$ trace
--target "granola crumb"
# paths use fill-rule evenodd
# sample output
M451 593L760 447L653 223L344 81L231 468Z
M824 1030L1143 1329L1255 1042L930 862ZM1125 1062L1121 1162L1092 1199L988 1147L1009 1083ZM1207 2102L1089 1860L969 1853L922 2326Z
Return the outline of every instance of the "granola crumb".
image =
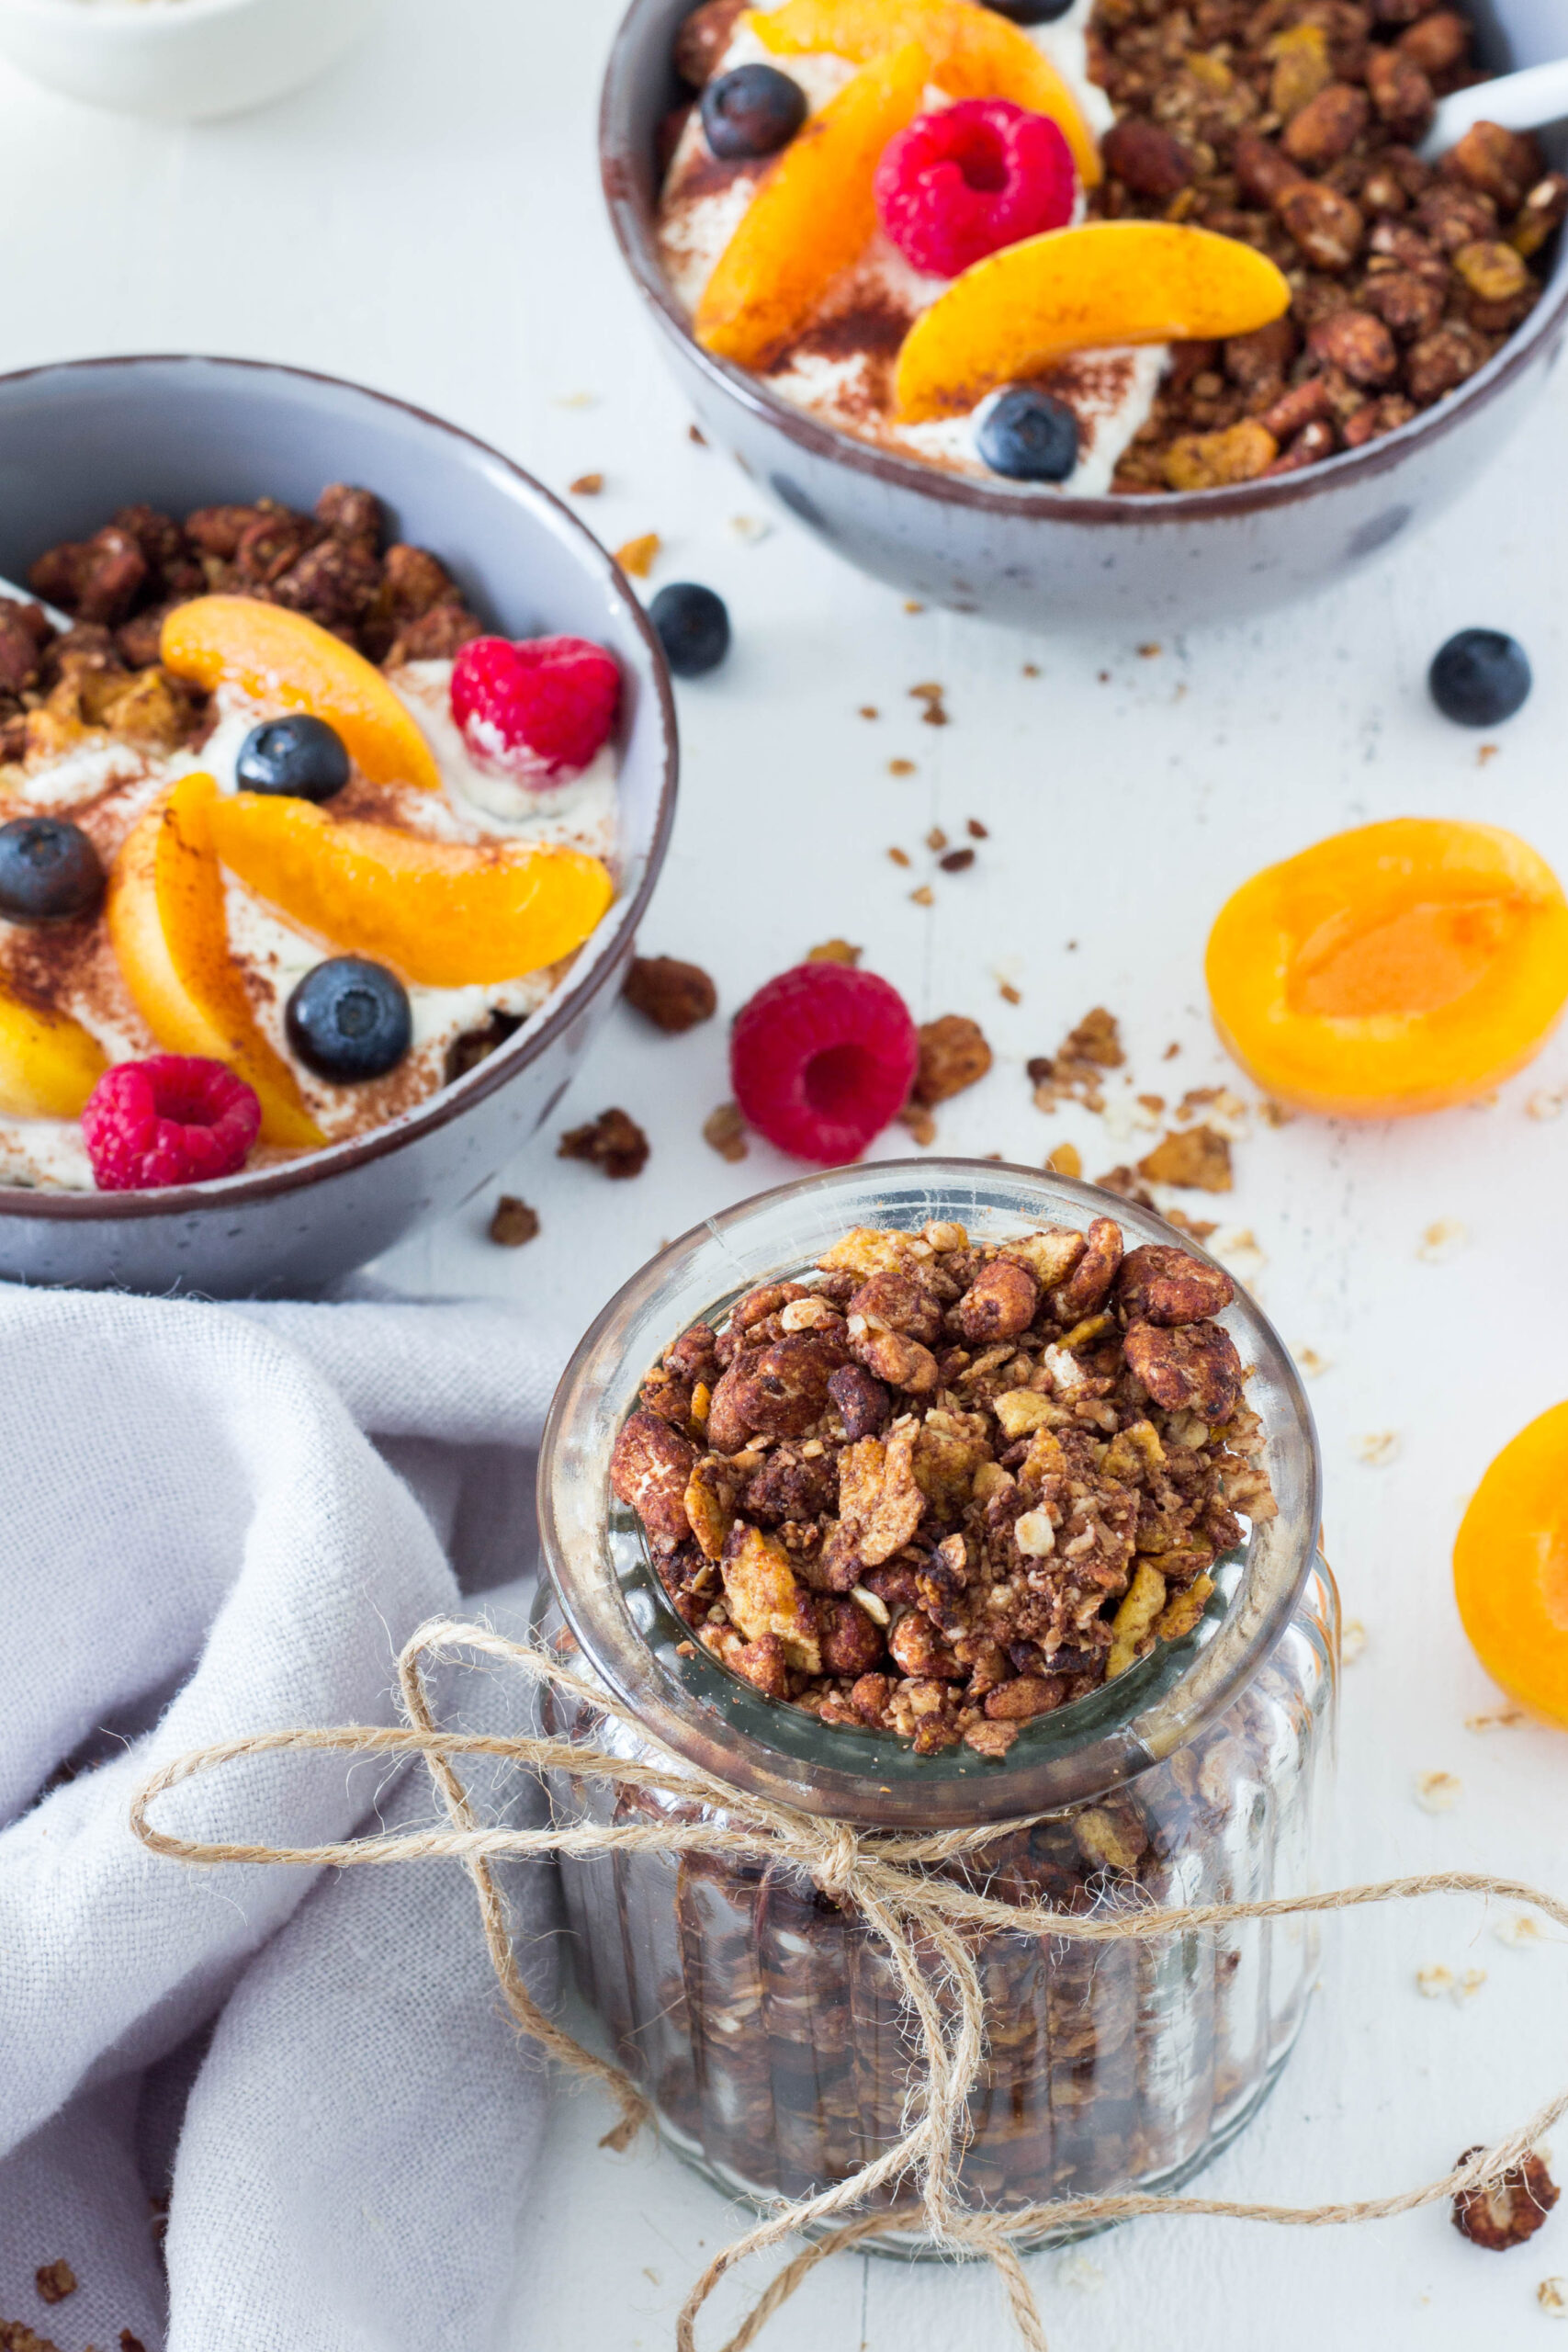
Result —
M1459 1776L1438 1769L1417 1775L1415 1791L1416 1802L1426 1811L1434 1815L1450 1813L1455 1809L1462 1792L1462 1782Z
M1168 1132L1159 1144L1138 1163L1138 1173L1149 1182L1215 1193L1230 1192L1234 1180L1229 1140L1212 1125L1206 1125Z
M920 716L923 723L934 727L944 727L950 723L950 716L945 707L945 688L932 681L912 686L908 691L910 698L919 701L923 706Z
M1540 1089L1533 1092L1528 1100L1525 1107L1528 1116L1539 1122L1551 1122L1561 1115L1564 1105L1565 1094L1563 1090Z
M980 841L989 839L989 829L984 822L976 818L971 817L966 821L966 830L972 840Z
M521 1248L537 1237L540 1229L540 1220L536 1212L517 1196L502 1193L499 1198L488 1228L489 1238L493 1243L505 1248Z
M1550 2277L1540 2281L1536 2291L1539 2307L1548 2315L1555 2318L1568 2319L1568 2282L1558 2277Z
M1451 2212L1456 2228L1474 2244L1489 2251L1506 2251L1524 2243L1538 2232L1561 2196L1540 2153L1535 2150L1519 2165L1509 2168L1492 2185L1455 2194ZM1461 2165L1482 2152L1478 2146L1465 2151L1458 2160Z
M935 905L935 894L930 885L920 885L908 894L911 901L918 906L928 909Z
M951 1014L919 1026L919 1062L911 1099L929 1107L946 1100L974 1085L989 1071L994 1057L979 1025L966 1016Z
M918 600L905 599L903 605L903 609L906 614L920 614L926 610L925 605Z
M1126 1057L1120 1041L1119 1023L1104 1007L1094 1007L1066 1036L1054 1056L1032 1058L1025 1067L1038 1108L1048 1114L1063 1101L1073 1100L1097 1114L1104 1113L1104 1071L1124 1066ZM1074 940L1066 944L1070 950L1077 945Z
M1027 662L1022 665L1021 674L1030 678L1038 678L1043 674L1040 666L1032 662Z
M713 1017L717 1006L717 991L710 976L696 964L668 956L649 957L633 957L622 990L626 1001L666 1035L680 1035Z
M705 448L709 447L706 437L698 424L694 422L688 425L688 438L694 446Z
M1457 2006L1462 2007L1476 1996L1487 1981L1486 1971L1477 1968L1470 1968L1453 1984L1451 1996Z
M1180 1207L1174 1204L1162 1212L1167 1222L1201 1245L1208 1244L1219 1229L1217 1223L1210 1220L1195 1219ZM1258 1252L1258 1264L1263 1264L1262 1254Z
M957 874L967 870L975 865L976 854L973 847L964 846L948 851L939 860L942 869L950 874Z
M1434 1221L1424 1231L1416 1255L1423 1263L1446 1264L1462 1250L1468 1238L1467 1227L1457 1219L1444 1218Z
M40 2299L47 2304L53 2305L64 2300L77 2290L78 2282L70 2264L62 2257L49 2264L39 2267L35 2274L36 2288Z
M1002 1000L1010 1005L1017 1006L1023 1001L1021 991L1010 982L1004 979L998 982L998 993Z
M925 836L925 847L934 854L945 850L948 845L948 836L940 826L933 826Z
M1499 742L1486 742L1477 747L1476 766L1484 770L1500 752L1503 747Z
M623 544L615 552L615 560L625 573L635 579L645 579L650 576L661 548L660 534L651 532L636 537Z
M1293 1351L1295 1363L1306 1377L1314 1380L1322 1377L1332 1368L1333 1361L1313 1347L1302 1345Z
M1451 1970L1440 1963L1433 1963L1419 1968L1416 1973L1415 1982L1421 1996L1428 1999L1436 1999L1451 1995L1455 1982Z
M1171 1060L1179 1057L1182 1049L1179 1041L1172 1041L1165 1047L1161 1059L1168 1061Z
M905 757L897 757L889 760L887 763L888 773L897 777L907 777L917 773L917 763Z
M878 707L868 705L859 707L859 715L863 720L872 721L879 719L881 715Z
M1136 650L1138 656L1143 659L1148 660L1159 657L1163 652L1163 645L1156 640L1139 644Z
M930 1110L921 1102L910 1102L898 1114L898 1121L911 1136L917 1144L923 1148L934 1144L937 1136L937 1126Z
M726 1162L738 1163L748 1158L749 1145L741 1115L736 1103L729 1102L718 1105L704 1123L702 1130L704 1139Z
M1081 1179L1083 1171L1082 1157L1078 1148L1068 1140L1056 1147L1047 1157L1043 1164L1047 1170L1072 1179Z
M886 853L888 857L897 866L907 868L912 864L908 854L897 846L891 846Z
M1270 1098L1264 1097L1258 1103L1258 1115L1264 1125L1274 1129L1282 1128L1293 1123L1299 1115L1294 1110Z
M810 963L824 962L837 964L850 967L858 967L863 952L863 948L840 938L832 938L808 949L806 960Z
M1399 1432L1386 1430L1366 1433L1354 1441L1352 1449L1355 1459L1368 1466L1380 1467L1388 1465L1396 1458L1401 1449L1402 1440Z
M1471 1714L1464 1719L1464 1727L1472 1734L1482 1735L1499 1729L1515 1727L1529 1721L1525 1711L1518 1706L1505 1706Z
M1511 1949L1533 1949L1544 1943L1546 1939L1539 1920L1530 1914L1518 1914L1498 1922L1494 1931L1497 1940Z
M1340 1651L1342 1664L1347 1667L1356 1664L1366 1654L1369 1639L1368 1631L1363 1622L1359 1619L1351 1619L1346 1622L1342 1629Z
M742 513L729 517L728 527L735 537L744 545L752 546L760 544L773 534L774 525L763 516Z
M602 472L587 472L572 481L569 487L570 495L581 497L591 497L600 495L604 492L605 476Z
M601 1167L607 1177L620 1181L638 1176L649 1157L650 1147L645 1132L623 1109L610 1108L591 1122L561 1135L557 1157L580 1160Z

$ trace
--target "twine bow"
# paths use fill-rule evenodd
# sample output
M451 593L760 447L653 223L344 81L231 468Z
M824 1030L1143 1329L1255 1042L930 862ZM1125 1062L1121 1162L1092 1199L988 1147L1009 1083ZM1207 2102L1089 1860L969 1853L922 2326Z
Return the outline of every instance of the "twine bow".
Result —
M1568 1928L1568 1905L1523 1882L1466 1872L1435 1873L1258 1902L1071 1915L1038 1902L1002 1902L928 1871L995 1844L997 1826L930 1837L870 1834L749 1795L674 1757L592 1684L543 1651L459 1621L434 1621L414 1634L398 1661L405 1726L280 1730L215 1744L176 1758L155 1772L132 1800L130 1827L154 1853L189 1863L349 1867L439 1859L461 1861L477 1889L486 1943L507 2007L518 2027L568 2070L600 2082L619 2109L602 2144L623 2149L653 2117L651 2104L624 2070L583 2047L535 2002L521 1974L492 1862L625 1852L698 1853L797 1869L861 1918L887 1951L917 2035L920 2057L898 2139L852 2176L809 2198L786 2201L718 2254L694 2287L677 2322L678 2352L694 2352L696 2317L721 2278L742 2261L793 2235L819 2233L774 2276L723 2351L744 2352L817 2264L877 2236L918 2228L947 2252L987 2259L996 2268L1026 2352L1049 2352L1042 2317L1019 2256L1019 2243L1049 2229L1091 2226L1146 2215L1205 2215L1311 2228L1388 2218L1498 2182L1568 2110L1565 2089L1514 2132L1438 2179L1387 2198L1304 2207L1137 2193L1052 2199L1002 2213L964 2207L956 2184L971 2096L985 2057L985 2000L973 1947L987 1932L1109 1944L1454 1894L1504 1899ZM187 1840L153 1828L148 1810L162 1793L229 1762L280 1750L423 1757L451 1825L303 1848ZM622 1724L639 1743L638 1758L546 1736L445 1733L432 1715L423 1667L465 1655L490 1657ZM481 1826L456 1765L482 1757L704 1804L728 1818L627 1825L556 1824L535 1830ZM908 2181L915 2194L890 2211L857 2211L891 2184Z

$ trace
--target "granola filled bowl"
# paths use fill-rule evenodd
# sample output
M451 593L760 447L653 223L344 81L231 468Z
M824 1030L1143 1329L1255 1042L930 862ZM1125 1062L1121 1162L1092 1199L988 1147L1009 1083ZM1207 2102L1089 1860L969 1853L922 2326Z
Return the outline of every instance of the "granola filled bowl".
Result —
M556 1396L540 1461L540 1514L549 1580L538 1628L603 1686L612 1713L556 1701L555 1729L646 1760L648 1738L738 1791L872 1828L998 1833L966 1866L989 1889L1064 1906L1245 1900L1305 1888L1315 1872L1332 1748L1337 1605L1318 1546L1316 1441L1296 1374L1261 1315L1156 1216L1068 1181L989 1164L940 1161L833 1171L750 1201L674 1244L626 1287L586 1337ZM858 1922L796 1872L690 1852L568 1860L563 1868L578 1976L683 2154L728 2190L761 2203L842 2179L898 2134L912 2042L885 1953ZM1187 2178L1244 2126L1290 2053L1317 1964L1314 1939L1293 1926L1149 1945L1054 1947L1002 1935L981 1945L991 2048L964 2167L968 2196L994 2207ZM556 1802L567 1818L626 1819L681 1801L558 1775Z
M12 1278L239 1295L315 1286L360 1263L485 1182L560 1094L604 1015L661 860L674 795L674 720L662 656L614 563L555 500L496 453L403 404L322 378L234 360L136 359L80 363L0 379L6 495L0 571L46 602L0 605L0 1272Z
M771 0L744 16L737 0L633 0L607 70L602 123L604 183L622 251L704 426L840 555L911 594L1021 624L1221 618L1290 601L1350 571L1457 496L1524 413L1559 345L1568 295L1558 141L1485 133L1436 165L1415 153L1436 96L1468 79L1562 54L1568 18L1530 0L1472 7L1326 0L1088 0L1023 15L967 0ZM1056 150L1066 190L1012 159L1023 133ZM990 218L942 218L938 190L964 188L956 161L976 173L960 207ZM826 168L834 204L805 202ZM816 225L843 221L841 253Z

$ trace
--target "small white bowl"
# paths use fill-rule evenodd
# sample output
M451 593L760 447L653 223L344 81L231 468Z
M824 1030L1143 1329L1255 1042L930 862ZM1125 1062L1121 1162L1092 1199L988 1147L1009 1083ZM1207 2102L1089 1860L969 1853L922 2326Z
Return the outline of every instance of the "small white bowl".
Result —
M334 62L382 11L386 0L0 0L0 54L37 81L76 99L114 111L168 120L190 120L229 114L261 106L309 82Z

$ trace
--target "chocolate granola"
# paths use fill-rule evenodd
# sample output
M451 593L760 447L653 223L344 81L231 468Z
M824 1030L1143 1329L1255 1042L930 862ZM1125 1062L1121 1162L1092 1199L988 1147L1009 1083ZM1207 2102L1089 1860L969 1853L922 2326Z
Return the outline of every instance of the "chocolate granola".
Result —
M1548 170L1536 140L1483 121L1435 165L1416 153L1440 96L1479 80L1467 14L1427 0L1097 0L1089 35L1091 69L1119 117L1101 144L1107 176L1089 207L1099 217L1184 220L1254 245L1280 266L1294 290L1287 317L1231 342L1179 344L1150 418L1118 467L1113 488L1131 493L1196 490L1295 470L1393 431L1458 387L1495 355L1541 299L1538 264L1568 210L1568 177Z
M1214 1589L1210 1571L1243 1538L1242 1520L1274 1516L1259 1419L1243 1402L1243 1364L1217 1317L1235 1295L1224 1270L1171 1247L1125 1248L1119 1225L1102 1216L1084 1233L1054 1227L982 1245L952 1222L909 1231L854 1228L818 1258L816 1281L773 1282L740 1298L718 1330L702 1322L680 1336L650 1374L612 1456L612 1487L638 1518L669 1600L709 1653L764 1692L840 1727L890 1732L927 1755L964 1743L985 1758L1004 1757L1024 1724L1096 1689L1155 1648L1192 1631Z

